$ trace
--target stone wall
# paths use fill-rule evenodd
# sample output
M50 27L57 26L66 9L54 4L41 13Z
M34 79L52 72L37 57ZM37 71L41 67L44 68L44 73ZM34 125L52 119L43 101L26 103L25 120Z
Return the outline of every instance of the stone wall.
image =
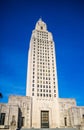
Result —
M1 114L5 113L5 116L4 125L0 125L0 128L4 129L5 128L10 128L12 130L12 128L15 129L19 127L20 128L30 128L32 127L37 128L41 128L41 111L49 111L49 128L57 128L55 127L64 128L71 127L76 128L80 128L80 130L84 130L84 107L80 107L76 106L76 102L75 99L59 98L58 98L54 100L52 99L53 100L34 99L36 98L32 99L31 97L25 96L11 96L10 95L8 104L0 104L0 112ZM23 122L22 124L22 120L23 118Z
M30 128L31 126L31 99L30 97L22 96L11 96L10 95L8 104L0 104L0 113L5 113L5 120L4 125L0 125L0 128L12 128L10 129L14 128L17 129L15 128L21 127L26 128ZM22 124L22 119L24 119L23 122Z
M16 105L2 104L0 104L0 113L5 113L5 116L4 125L0 125L0 128L8 128L12 125L13 125L17 128L18 124L17 125L18 121L18 106ZM13 120L13 118L14 118L14 119ZM13 121L15 122L12 122ZM15 124L13 124L13 123L14 123Z
M75 99L59 98L58 100L59 104L59 108L60 118L60 127L71 127L72 126L70 116L69 109L74 106L76 106L76 102Z
M60 98L58 99L59 103L59 107L60 119L60 127L70 127L83 129L84 127L84 107L80 107L76 106L76 102L75 99ZM65 120L66 117L66 122Z
M41 111L48 111L49 113L49 128L54 128L59 127L59 113L58 100L56 99L45 99L45 100L41 98L42 99L37 98L35 99L34 97L32 107L32 127L37 128L41 128Z
M9 100L9 104L14 105L12 104L17 104L19 107L19 127L21 127L21 118L24 118L23 125L22 127L25 128L30 128L31 126L31 109L32 111L31 106L31 98L27 96L10 96Z

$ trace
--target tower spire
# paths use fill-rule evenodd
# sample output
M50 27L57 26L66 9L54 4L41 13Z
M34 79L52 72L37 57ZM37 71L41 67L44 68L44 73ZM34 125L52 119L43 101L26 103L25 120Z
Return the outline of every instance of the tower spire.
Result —
M39 19L39 21L42 21L42 15Z

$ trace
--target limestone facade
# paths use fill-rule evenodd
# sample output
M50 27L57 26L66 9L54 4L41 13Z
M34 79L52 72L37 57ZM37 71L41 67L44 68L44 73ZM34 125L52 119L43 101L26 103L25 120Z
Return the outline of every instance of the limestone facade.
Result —
M15 129L18 128L24 127L26 128L30 128L31 126L31 109L32 111L31 106L31 102L32 104L31 99L32 98L25 96L11 96L10 95L8 104L0 104L0 111L1 115L0 116L4 113L5 115L0 121L0 128L10 128L14 127Z
M82 107L76 106L76 102L75 99L71 99L63 98L65 99L60 98L56 99L56 101L49 100L45 100L45 101L41 99L40 100L34 99L34 101L31 97L25 96L10 96L9 99L8 104L0 104L0 114L1 112L0 118L3 113L5 113L4 121L1 121L2 119L0 120L0 128L7 128L12 130L13 127L14 129L15 130L17 128L41 128L41 111L49 111L49 128L57 128L55 127L62 128L80 128L82 130L84 129L84 107ZM34 109L33 105L37 105L36 106ZM60 107L57 107L58 106ZM1 123L2 122L2 125Z

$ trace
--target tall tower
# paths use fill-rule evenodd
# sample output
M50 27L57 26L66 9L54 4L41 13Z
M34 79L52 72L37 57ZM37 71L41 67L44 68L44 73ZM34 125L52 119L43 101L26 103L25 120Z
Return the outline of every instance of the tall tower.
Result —
M56 119L54 118L59 117L58 112L56 113L56 109L58 109L58 105L57 101L58 95L58 91L57 74L55 56L55 50L53 38L52 34L49 32L48 32L46 24L41 20L43 19L39 19L39 20L36 24L35 28L32 33L30 43L30 45L28 57L28 64L27 79L27 83L26 96L31 96L32 98L32 127L41 128L39 127L46 128L44 127L49 127L53 128L58 127L58 120L56 123ZM42 121L45 117L42 116L45 115L46 115L48 120L47 122L48 122L47 124L42 122ZM55 117L51 117L56 115L56 117Z
M51 33L49 32L48 32L46 24L40 19L39 20L36 24L35 30L33 30L30 42L29 54L28 59L28 65L27 82L27 86L26 95L29 96L41 98L54 98L58 97L58 92L57 75L56 67L55 54L55 50L53 38Z

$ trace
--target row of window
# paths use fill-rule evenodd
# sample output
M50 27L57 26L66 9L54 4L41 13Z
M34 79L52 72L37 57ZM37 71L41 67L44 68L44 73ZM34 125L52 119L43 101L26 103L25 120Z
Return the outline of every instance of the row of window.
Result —
M48 68L46 69L50 69L50 66L44 65L46 66L42 65L37 65L37 68L43 69ZM53 69L54 69L54 68L53 67Z
M44 81L38 81L37 84L37 88L51 88L51 83L47 81L48 82ZM53 87L55 90L56 87L55 82L53 82ZM32 86L33 87L35 87L35 83L33 79Z
M45 64L46 66L44 67L48 66L46 67L50 67L50 63L48 62L39 62L38 60L37 65L39 65L41 67L42 65L42 68ZM35 63L32 64L35 65ZM52 65L53 67L53 62Z
M46 56L38 55L37 54L37 58L49 58L47 59L51 58L47 55L48 56L44 55Z
M42 97L51 97L51 94L47 94L37 93L37 96ZM32 96L34 96L34 93L32 93ZM54 97L56 97L56 94L54 94Z
M46 58L37 58L37 61L41 62L40 61L50 62L50 60ZM32 59L35 61L35 58Z
M33 41L34 45L36 43L40 43L38 42L43 43L47 43L49 45L53 46L53 42L51 40L51 42L47 40L49 39L43 39L39 38L41 39L37 38L34 38Z
M50 53L43 53L43 51L41 52L35 53L35 50L33 53L33 57L50 57L49 54ZM55 57L53 56L55 55L51 54L52 59Z
M45 52L49 53L49 51L50 53L49 48L44 47L40 47L36 48L34 47L33 49L35 53L35 50L37 50L37 52ZM52 47L51 52L52 54L54 52Z
M49 62L50 62L50 58L46 57L48 58L44 57L44 58L37 57L37 61L41 61L46 60ZM32 59L35 60L35 58Z
M42 31L41 32L37 32L37 35L45 36L49 36L47 35L49 34Z
M37 92L47 92L51 93L51 89L45 89L47 90L43 89L37 89ZM32 91L34 91L33 89Z
M42 38L48 38L48 35L42 34L37 34L38 39L39 37Z
M33 46L35 47L39 47L37 46L42 47L47 47L50 48L48 47L52 48L55 46L51 45L45 41L44 43L40 41L41 42L37 41L39 42L33 42Z
M45 69L38 69L37 72L38 73L41 75L42 72L44 75L44 71L46 76L49 75L50 75L50 70L45 70L47 69L43 70ZM55 70L51 71L54 72L55 72Z
M52 43L50 45L50 42L48 42L48 39L38 39L37 37L37 39L33 41L33 45L43 45L41 46L45 45L49 47L49 46L52 47L55 45Z
M43 94L37 93L37 96L44 97L51 97L51 94Z
M51 88L51 86L49 85L45 85L37 84L37 88L43 88L41 87L46 88Z
M49 84L50 85L38 84L37 85L38 90L40 88L45 88L50 90L51 89L51 85ZM54 89L54 92L56 92L56 86L54 84L54 88L53 86ZM32 85L33 89L35 86L34 82Z
M45 55L45 53L42 54L44 55L36 55L36 53L33 53L33 61L37 56L37 59L45 59L49 60L50 58L50 56L49 55ZM51 56L52 61L54 58L54 56ZM39 54L40 54L40 53L39 52Z
M36 53L35 54L33 53L33 60L34 58L37 58L37 59L40 58L40 59L49 59L50 58L49 55L36 55ZM53 59L53 56L51 57ZM48 57L49 57L49 58Z
M51 84L51 82L47 80L48 81L42 80L37 80L37 83L49 84Z
M43 60L45 59L41 60L43 59L39 60L39 58L36 62L34 59L33 62L34 63L38 62L36 63L38 64L42 64L43 62L41 61L45 61L49 66L50 64L50 60ZM51 61L54 63L54 60Z
M51 82L47 80L48 81L42 80L37 80L37 83L49 84L51 84ZM33 79L32 83L35 83L35 80ZM55 82L52 83L55 84Z
M53 47L53 46L48 45L50 44L45 45L47 44L40 44L42 43L38 44L40 43L36 44L37 43L33 44L33 48L36 48L34 49L38 48L42 49L41 48L45 49L49 49L49 47L52 51Z
M47 54L45 51L45 54L42 50L42 52L37 52L37 54L34 50L33 52L33 56L39 56L37 55L41 56L39 55L44 56L49 56L49 51ZM51 54L52 56L54 55L52 54Z
M37 62L33 61L33 63L38 63L36 64L43 65L41 64L45 65L45 64L50 66L50 62L46 62L38 61ZM54 62L54 61L53 60L53 62Z
M36 42L39 43L45 43L49 44L48 39L40 39L42 38L39 39L38 37Z
M33 49L45 49L50 50L48 49L53 50L53 46L50 46L43 43L41 44L42 43L38 44L40 43L36 44L37 43L33 44Z
M50 80L50 77L40 77L42 76L36 78L39 79Z
M37 75L42 76L42 75L45 76L50 76L50 73L41 73L37 72Z
M45 32L41 31L35 30L38 32L36 33L41 33L48 34L48 32L43 31Z
M37 35L48 36L48 33L46 32L41 31L39 32L38 30Z
M48 40L48 37L46 36L40 36L42 35L39 36L38 34L37 38L44 39Z
M34 48L37 49L43 49L41 48L45 49L49 49L47 50L52 49L50 50L54 49L50 46L43 43L41 44L37 43L39 44L34 43L36 44L33 44L33 50Z
M50 73L39 73L38 71L37 75L39 76L43 76L42 75L47 77L48 75L50 78ZM33 75L35 75L35 72L33 72ZM53 76L55 76L55 73L53 73Z
M47 89L37 88L37 92L44 93L44 92L47 93L51 93L51 89ZM32 92L36 91L34 90L36 89L32 88ZM56 94L56 89L54 89L54 94Z
M47 56L42 55L44 56L39 55L38 57L38 54L36 58L34 54L33 59L33 61L37 61L35 60L40 61L45 61L46 60L48 62L52 62L50 61L54 62L54 57L49 58L51 57ZM52 59L51 60L51 58L52 58Z
M50 77L43 77L39 76L41 77L37 77L37 79L49 80L50 80Z
M45 69L40 68L40 70L38 67L37 71L39 72L43 72L41 71L46 72L50 72L50 69L43 68ZM35 70L34 68L33 70Z
M45 77L49 76L50 78L50 73L39 73L38 71L37 75L40 76L47 76ZM35 75L35 72L33 72L33 75ZM52 75L55 76L55 74Z

